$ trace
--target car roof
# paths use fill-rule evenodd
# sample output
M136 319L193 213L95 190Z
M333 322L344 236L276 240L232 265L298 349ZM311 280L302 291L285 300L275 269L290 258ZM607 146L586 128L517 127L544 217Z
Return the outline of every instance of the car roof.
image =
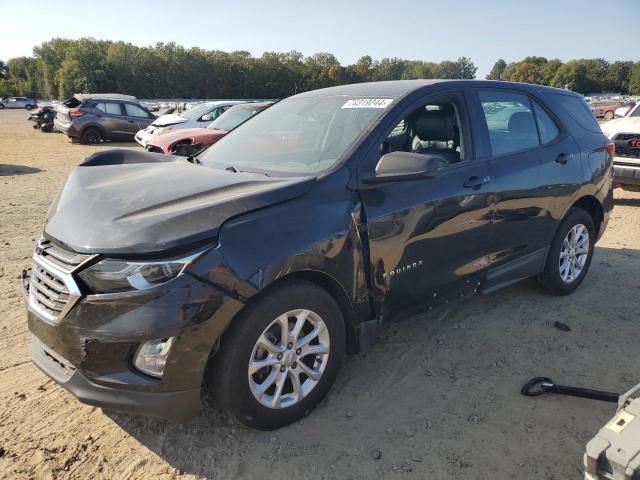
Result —
M583 97L572 91L537 85L524 83L501 81L454 79L420 79L416 80L403 80L357 83L332 87L306 92L296 95L296 97L312 97L339 96L343 95L359 97L385 97L400 98L422 89L445 83L459 87L471 86L489 88L510 88L527 91L546 90L575 95Z
M136 97L134 96L122 94L112 93L99 93L95 94L75 94L74 97L80 101L90 99L102 99L121 100L138 101Z

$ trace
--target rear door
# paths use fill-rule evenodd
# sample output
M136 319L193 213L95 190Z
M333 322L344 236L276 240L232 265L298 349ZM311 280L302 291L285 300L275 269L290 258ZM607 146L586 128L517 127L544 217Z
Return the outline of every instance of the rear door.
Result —
M129 121L126 116L123 104L116 102L103 101L96 104L95 108L96 112L96 117L100 118L99 122L107 136L113 139L128 139L131 137Z
M129 103L125 103L124 106L128 128L128 132L133 135L134 135L140 130L144 129L152 122L155 117L153 117L145 110L136 104Z
M541 100L526 92L511 90L473 88L470 102L477 113L474 117L476 124L478 155L487 159L495 193L493 227L494 246L491 256L491 266L484 289L488 291L537 274L543 269L547 251L560 220L558 213L579 187L582 179L579 148L571 135L565 130L560 122L543 104Z
M452 91L431 99L427 97L420 108L428 110L437 103L448 102L455 107L462 148L459 161L453 161L434 178L397 181L369 184L361 183L359 189L365 215L368 240L371 278L375 304L379 318L387 319L408 306L426 308L471 294L476 290L488 265L487 256L491 250L491 185L487 161L474 159L468 118L462 91ZM411 147L411 119L417 112L409 110L397 123L359 169L359 176L371 175L382 153L391 150L409 151Z

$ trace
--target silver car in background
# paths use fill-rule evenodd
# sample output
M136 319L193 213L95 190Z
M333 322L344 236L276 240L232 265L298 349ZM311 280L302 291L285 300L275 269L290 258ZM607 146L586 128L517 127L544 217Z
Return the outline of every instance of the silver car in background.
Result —
M247 101L237 100L232 100L228 101L216 101L201 103L179 113L174 113L161 116L155 120L147 127L138 131L135 136L135 140L141 145L145 147L150 140L157 135L168 132L175 129L192 128L205 128L229 108L234 105L245 103Z
M0 100L0 110L5 108L18 109L23 109L30 110L37 107L37 101L35 100L24 97L6 97L1 99Z

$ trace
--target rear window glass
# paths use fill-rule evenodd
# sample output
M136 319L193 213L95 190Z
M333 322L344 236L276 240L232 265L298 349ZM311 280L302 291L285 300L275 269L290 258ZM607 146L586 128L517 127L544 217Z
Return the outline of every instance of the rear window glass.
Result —
M541 142L543 144L547 144L557 137L559 133L559 129L545 110L535 101L533 101L533 106Z
M553 93L553 98L566 112L572 118L581 126L585 129L594 132L601 132L601 129L593 113L584 99L576 96Z
M120 104L114 103L100 103L95 107L99 110L105 113L106 113L114 115L120 115L122 114Z
M496 156L531 148L539 145L538 133L535 119L529 99L526 95L512 92L492 92L479 92L480 100L486 120L492 152Z

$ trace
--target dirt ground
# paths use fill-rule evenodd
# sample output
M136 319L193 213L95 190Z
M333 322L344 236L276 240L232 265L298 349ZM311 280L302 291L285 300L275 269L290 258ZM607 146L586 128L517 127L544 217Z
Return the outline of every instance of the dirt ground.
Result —
M597 247L589 276L575 294L560 298L547 295L530 282L404 321L368 353L347 359L337 381L326 400L306 419L276 432L252 432L207 407L197 419L185 425L109 412L82 404L51 381L30 362L29 335L17 276L28 265L50 202L72 168L92 152L114 146L93 147L71 144L63 134L45 134L32 129L25 111L1 111L0 116L0 406L0 479L258 478L368 479L375 478L468 479L582 479L582 457L586 443L614 413L614 405L564 397L522 398L519 387L532 376L543 375L571 384L621 391L639 382L638 313L640 305L640 195L616 191L616 205L607 232ZM554 320L570 325L570 333L553 328Z

